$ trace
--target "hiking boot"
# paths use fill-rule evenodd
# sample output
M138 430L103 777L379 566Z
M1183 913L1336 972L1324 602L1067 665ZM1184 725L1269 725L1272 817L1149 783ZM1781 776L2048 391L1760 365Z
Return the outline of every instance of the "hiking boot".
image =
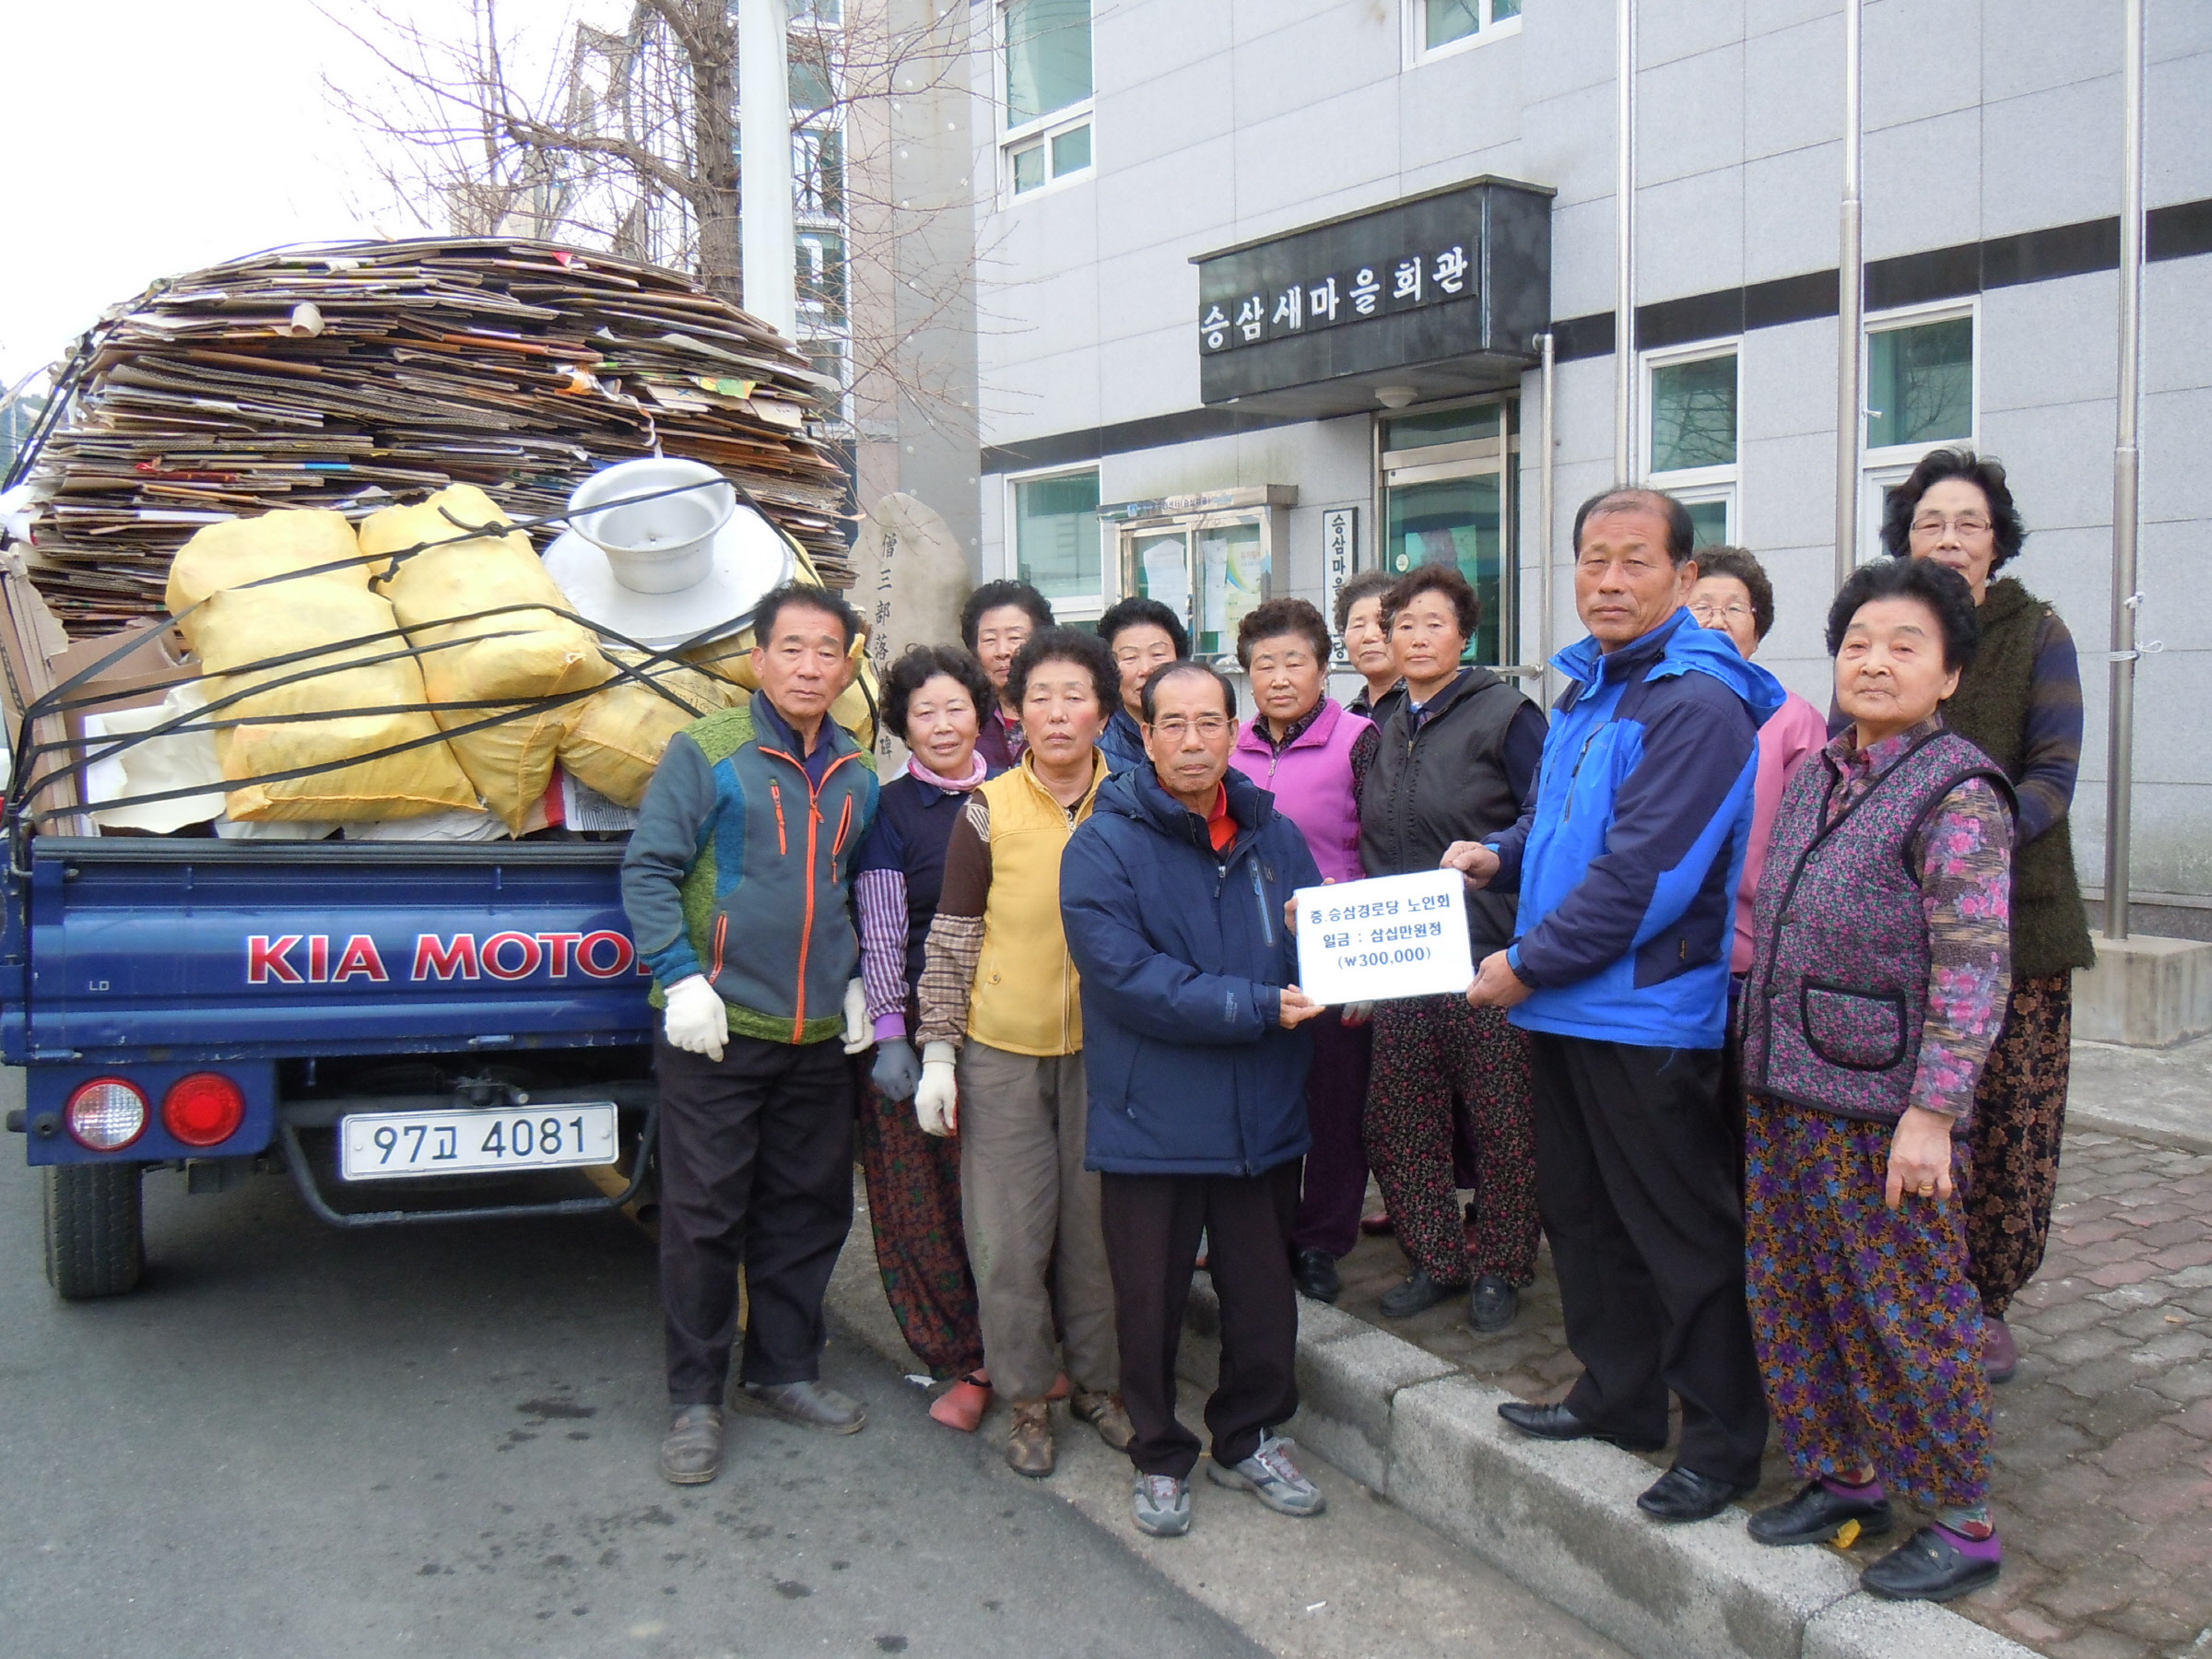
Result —
M659 1453L659 1470L665 1480L674 1485L705 1484L713 1480L720 1471L724 1436L724 1412L719 1406L695 1403L677 1408Z
M1074 1416L1094 1427L1104 1442L1117 1452L1126 1452L1135 1436L1134 1427L1120 1394L1109 1392L1076 1391L1071 1398L1070 1408Z
M1133 1498L1133 1519L1138 1531L1158 1537L1180 1536L1187 1533L1191 1520L1191 1505L1188 1481L1170 1476L1139 1474L1135 1477Z
M1289 1442L1278 1436L1264 1436L1259 1449L1252 1455L1230 1467L1214 1461L1207 1464L1209 1478L1216 1484L1249 1492L1272 1511L1301 1519L1322 1513L1327 1505L1324 1495L1300 1472L1288 1454Z
M1049 1402L1039 1400L1014 1403L1006 1455L1006 1462L1017 1473L1035 1479L1052 1475L1055 1463Z

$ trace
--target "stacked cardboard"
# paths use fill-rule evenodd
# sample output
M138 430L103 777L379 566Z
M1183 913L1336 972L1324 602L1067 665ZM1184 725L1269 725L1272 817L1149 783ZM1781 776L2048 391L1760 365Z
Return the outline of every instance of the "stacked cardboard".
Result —
M807 426L835 389L767 326L668 270L530 241L450 239L335 245L259 254L156 285L88 334L64 389L73 402L35 465L32 579L75 638L161 615L171 556L203 524L283 508L334 508L353 519L453 482L480 485L523 519L559 514L571 490L598 466L656 452L706 461L740 484L805 548L826 582L851 585L842 476L832 452ZM559 527L535 532L541 550Z

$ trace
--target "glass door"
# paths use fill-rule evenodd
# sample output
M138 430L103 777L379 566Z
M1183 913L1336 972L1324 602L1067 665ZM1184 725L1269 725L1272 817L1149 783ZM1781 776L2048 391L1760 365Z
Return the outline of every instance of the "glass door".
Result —
M1239 624L1265 597L1271 564L1271 539L1265 512L1229 517L1206 514L1171 524L1133 527L1122 532L1122 593L1159 600L1183 619L1195 658L1233 657Z
M1482 618L1468 652L1469 660L1495 666L1517 663L1517 631L1514 627L1506 405L1492 402L1383 420L1381 424L1382 500L1382 569L1399 575L1426 563L1452 563L1471 582L1481 600Z

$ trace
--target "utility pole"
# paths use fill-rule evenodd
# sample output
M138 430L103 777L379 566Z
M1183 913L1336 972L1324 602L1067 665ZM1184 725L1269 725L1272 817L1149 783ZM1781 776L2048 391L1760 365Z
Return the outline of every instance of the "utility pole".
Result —
M1632 483L1637 478L1636 433L1635 199L1636 190L1635 91L1637 66L1636 0L1617 0L1617 237L1615 481Z
M2139 484L2139 424L2142 267L2145 249L2144 182L2144 0L2124 0L2124 163L2118 307L2119 352L2113 483L2113 556L2105 865L2106 936L2116 941L2128 938L2131 870L2134 701L2137 660Z
M1864 402L1861 381L1864 288L1862 171L1862 0L1844 0L1844 95L1843 175L1840 221L1837 471L1834 575L1839 589L1858 563L1861 423Z
M790 340L797 338L793 143L791 130L785 0L738 0L738 88L740 154L740 211L744 309Z

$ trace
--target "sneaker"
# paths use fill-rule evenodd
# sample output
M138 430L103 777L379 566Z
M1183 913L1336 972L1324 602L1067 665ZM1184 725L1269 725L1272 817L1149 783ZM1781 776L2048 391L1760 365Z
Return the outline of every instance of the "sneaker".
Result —
M1180 1536L1187 1533L1191 1521L1191 1502L1188 1480L1168 1476L1139 1474L1135 1477L1133 1494L1133 1520L1138 1531L1158 1537Z
M1126 1452L1135 1436L1134 1427L1120 1394L1109 1392L1078 1391L1074 1392L1070 1404L1072 1416L1093 1426L1105 1443L1116 1452Z
M659 1469L665 1479L674 1485L705 1484L718 1476L722 1459L724 1434L724 1412L719 1406L696 1404L677 1407L660 1452Z
M1268 1508L1283 1514L1302 1518L1317 1515L1325 1510L1326 1498L1297 1467L1288 1454L1289 1442L1278 1436L1265 1436L1256 1453L1232 1466L1208 1462L1208 1477L1218 1485L1249 1492Z

